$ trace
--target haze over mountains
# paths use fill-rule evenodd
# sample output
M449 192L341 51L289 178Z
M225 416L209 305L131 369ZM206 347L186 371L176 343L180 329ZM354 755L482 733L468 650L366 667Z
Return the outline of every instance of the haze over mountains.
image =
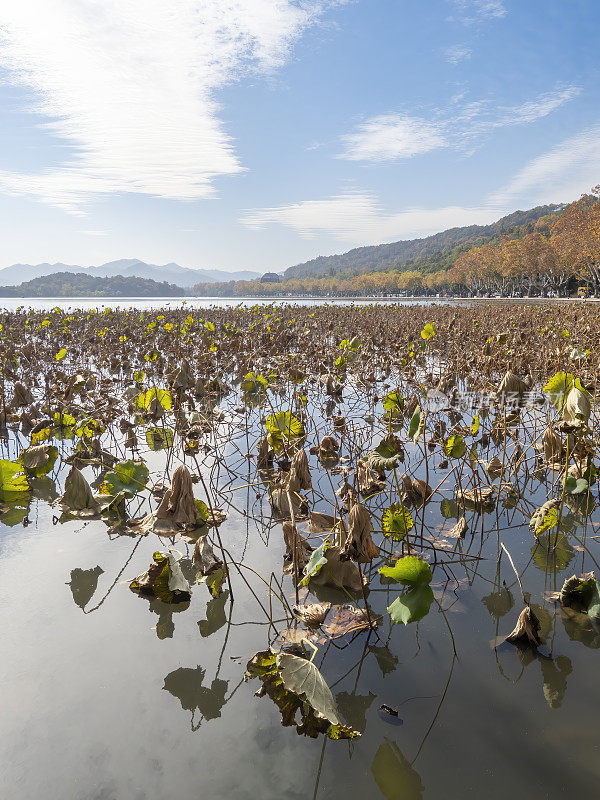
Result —
M405 240L384 244L355 248L343 254L318 257L309 261L289 267L283 274L284 279L291 278L316 277L340 274L357 274L401 268L412 263L418 269L428 260L433 265L443 266L440 262L452 255L458 248L466 249L486 242L503 235L511 233L520 226L535 222L542 217L561 210L563 206L548 204L523 211L518 210L488 225L473 225L453 228L419 239Z
M290 267L282 273L283 279L319 278L325 276L349 276L377 272L417 270L424 274L451 268L458 256L470 248L508 236L519 236L543 217L554 220L566 207L552 204L514 212L487 226L473 225L453 228L421 239L406 240L357 248L342 254L318 257L307 262ZM91 294L105 289L108 285L97 283L92 288L91 279L131 278L130 291L140 286L135 280L141 278L157 284L166 283L174 289L180 288L186 294L197 292L202 295L212 292L218 295L235 293L231 282L252 281L261 277L262 273L249 270L234 272L185 268L173 262L160 266L133 259L122 259L97 266L87 267L46 263L35 265L16 264L0 270L0 287L19 287L36 292L42 288L52 293L48 296L62 295L67 289L84 291L88 283ZM84 275L88 281L72 283L68 274ZM118 284L118 290L128 291L126 285ZM22 286L31 281L36 281L35 287ZM231 284L219 288L214 284ZM39 280L50 275L50 281ZM144 291L152 291L148 286Z
M146 278L161 282L165 281L186 288L200 282L213 282L220 283L234 280L251 280L258 277L263 273L246 270L231 272L220 270L189 269L172 262L162 266L146 263L137 259L121 259L98 266L84 267L57 263L53 264L45 263L36 265L16 264L0 269L0 286L7 286L58 273L81 273L100 278L117 276Z

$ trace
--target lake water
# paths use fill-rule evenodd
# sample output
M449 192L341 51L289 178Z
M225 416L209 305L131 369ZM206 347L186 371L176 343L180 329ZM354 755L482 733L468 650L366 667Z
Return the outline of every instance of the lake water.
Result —
M48 504L63 484L67 467L35 482L32 502L0 516L0 613L3 621L0 679L2 687L0 796L17 800L155 800L203 797L212 800L379 800L547 798L597 797L600 769L596 742L600 632L565 621L543 592L560 588L565 578L593 567L589 555L570 543L550 558L536 543L521 513L501 506L489 514L466 513L469 530L464 540L448 540L447 566L435 568L433 590L438 603L419 624L391 625L385 609L399 592L371 570L370 605L383 619L376 632L321 645L316 658L346 723L364 735L352 742L304 738L280 724L280 713L268 697L256 698L259 681L242 682L247 660L267 643L269 627L249 587L235 574L233 605L227 592L212 600L205 586L194 585L190 607L172 606L133 595L128 582L147 569L154 551L165 546L153 533L145 537L111 534L103 521L59 520L57 508ZM281 524L273 520L265 488L243 455L247 440L243 415L234 410L239 400L233 397L222 402L227 418L227 467L212 475L217 501L229 516L219 531L234 559L263 574L281 576L284 548ZM505 558L498 569L499 539L506 543L543 622L544 646L537 654L505 644L495 651L489 643L511 630L522 606L518 584ZM426 506L425 528L441 538L456 521L437 500ZM331 486L312 456L313 487L329 502L319 510L332 511ZM347 419L361 423L365 412L349 387L342 407ZM154 475L164 474L165 453L142 452ZM527 477L532 507L546 499L546 487ZM432 486L447 474L437 456L428 464ZM177 541L185 572L192 580L191 547ZM348 596L336 590L319 590L318 599L346 604ZM18 456L13 436L0 444L3 459ZM378 711L382 703L399 710L398 721ZM289 577L282 579L288 603L295 602ZM584 525L573 515L573 544ZM275 625L282 631L281 606L274 604ZM91 483L99 473L89 466L84 473ZM599 524L595 513L588 534ZM264 603L265 588L255 579Z
M19 308L42 310L50 310L56 307L66 310L75 309L135 308L141 310L160 308L177 308L184 304L192 308L208 308L216 306L223 308L271 303L276 304L293 304L301 306L309 306L329 304L337 306L380 303L404 305L439 303L444 304L467 301L445 299L405 298L358 298L354 299L336 298L325 299L321 298L223 298L219 297L191 298L187 297L181 298L133 298L0 298L0 309L13 312Z

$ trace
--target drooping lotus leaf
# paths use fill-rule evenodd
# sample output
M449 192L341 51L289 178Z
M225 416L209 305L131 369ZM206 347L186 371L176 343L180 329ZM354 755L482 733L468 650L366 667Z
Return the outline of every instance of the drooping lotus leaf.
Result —
M373 470L381 475L383 473L387 470L391 470L397 467L403 460L403 453L392 456L388 458L381 455L375 451L371 451L367 456L362 459L364 463L368 465Z
M313 662L307 659L288 653L281 652L277 656L276 662L283 684L288 691L292 692L308 702L314 710L335 725L340 725L341 721L338 715L332 693L320 672Z
M130 589L136 593L151 594L164 602L171 603L177 603L189 600L191 596L191 589L181 570L180 566L174 554L170 552L166 553L157 551L153 555L154 562L145 573L139 576L130 583Z
M529 527L533 530L536 537L558 525L559 515L560 499L554 498L545 503L535 511L530 520Z
M389 434L383 438L374 450L378 455L385 459L391 459L397 456L399 461L404 461L404 449L401 441L395 434Z
M600 583L595 579L593 571L581 577L573 576L565 581L559 595L559 601L561 605L570 607L577 611L581 611L585 613L596 622L600 622Z
M73 516L85 518L99 515L100 511L100 505L93 495L90 487L87 481L81 472L73 465L65 481L64 493L57 501L64 511Z
M22 451L21 456L21 460L26 473L31 476L40 477L51 471L58 456L58 449L55 445L44 444L36 446L30 447Z
M332 739L354 739L361 734L339 723L335 724L311 705L303 692L302 696L285 686L280 672L278 655L273 649L258 652L248 663L244 679L259 678L262 682L262 686L257 695L261 697L266 694L274 701L281 713L281 722L283 726L295 726L298 734L315 738L321 733ZM292 681L295 664L288 661L284 662L288 681ZM319 673L326 690L331 695L329 688ZM314 693L318 703L318 693L310 692L311 697ZM331 708L327 702L326 707L331 715ZM333 712L337 719L337 713L333 704ZM311 672L311 677L315 680L315 674ZM302 677L301 671L295 678ZM296 719L300 713L300 722Z
M115 464L113 470L106 473L104 480L100 488L101 493L106 494L116 495L121 492L125 493L128 497L132 497L138 492L145 488L149 477L149 471L147 466L141 461L128 460Z

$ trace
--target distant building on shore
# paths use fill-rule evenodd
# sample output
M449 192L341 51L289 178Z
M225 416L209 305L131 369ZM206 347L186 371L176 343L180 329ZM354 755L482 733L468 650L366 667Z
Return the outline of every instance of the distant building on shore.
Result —
M263 275L260 279L260 283L277 283L281 282L281 276L275 273L269 272Z

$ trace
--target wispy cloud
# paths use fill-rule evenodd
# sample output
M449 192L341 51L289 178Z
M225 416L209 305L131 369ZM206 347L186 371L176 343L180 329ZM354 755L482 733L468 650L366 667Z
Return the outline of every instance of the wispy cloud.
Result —
M467 102L463 95L457 96L446 110L435 112L432 119L405 114L394 113L373 117L358 125L356 131L341 137L345 149L337 157L355 161L380 162L404 159L446 147L471 150L493 130L511 126L530 124L548 115L581 93L580 87L568 86L545 93L532 100L513 107L494 106L488 101Z
M516 202L537 203L559 202L575 199L600 181L600 124L575 136L568 138L552 149L534 159L517 173L507 184L491 196L490 202L506 205Z
M249 211L240 221L252 230L260 230L271 224L279 224L295 230L306 239L324 233L346 242L355 244L380 242L425 235L459 225L488 223L497 218L498 210L489 206L474 208L447 206L435 209L411 208L394 213L386 213L373 193L348 192L322 200L313 200L272 208Z
M507 16L507 11L504 0L449 0L457 9L463 22L470 25L480 19L499 19Z
M293 229L303 237L310 238L320 234L329 234L349 244L363 244L425 236L451 227L473 224L487 224L512 211L518 203L521 208L550 203L570 202L600 182L600 124L581 133L569 138L523 167L503 186L485 196L479 204L467 207L451 205L435 208L409 208L393 212L386 211L374 194L368 192L350 191L322 200L309 200L273 208L257 209L247 212L239 222L254 230L261 230L274 223Z
M82 230L81 233L85 235L91 236L102 237L109 235L110 231L108 230Z
M338 157L359 161L386 161L407 158L446 146L446 141L438 125L420 118L395 114L390 114L374 117L359 125L356 132L342 137L346 150Z
M472 54L472 50L468 47L464 45L454 45L446 48L445 52L446 60L450 63L454 65L470 58Z
M81 213L81 205L92 197L115 192L130 192L186 200L212 196L216 176L233 175L243 170L220 118L215 91L250 70L267 73L280 67L305 29L316 22L325 9L341 0L235 0L108 0L98 3L64 0L56 4L43 0L5 0L0 29L0 64L11 81L31 91L34 111L44 117L47 132L64 140L73 149L70 158L35 175L0 171L0 189L14 194L31 196L72 213Z

